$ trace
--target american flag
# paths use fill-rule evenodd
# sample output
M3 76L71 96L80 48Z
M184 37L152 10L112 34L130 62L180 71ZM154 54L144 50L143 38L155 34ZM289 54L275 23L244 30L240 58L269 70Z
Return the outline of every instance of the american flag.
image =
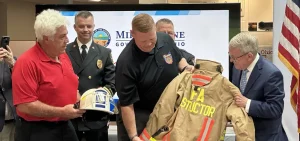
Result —
M300 0L287 0L287 4L286 5L284 21L283 20L281 35L278 48L278 54L279 58L292 74L291 89L291 104L298 117L298 131L300 134L300 90L300 82L299 78L300 72L300 64L299 66L300 61L300 57L299 52L300 48L299 44L300 21L299 17L300 15L300 10L299 8L300 4Z

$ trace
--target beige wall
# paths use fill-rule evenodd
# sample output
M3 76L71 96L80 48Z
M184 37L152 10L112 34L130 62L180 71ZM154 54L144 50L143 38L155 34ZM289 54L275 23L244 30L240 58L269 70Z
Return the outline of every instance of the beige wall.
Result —
M0 0L0 19L1 17L0 24L0 34L1 36L5 35L9 35L10 36L12 41L23 41L34 40L35 36L33 32L33 25L35 17L35 4L30 2L25 2L14 0L6 1L2 0L2 3Z
M35 45L36 42L34 41L11 41L10 44L10 46L13 52L14 56L17 56L18 57L23 53L34 45Z
M7 3L7 33L11 38L11 40L19 41L21 40L22 41L35 40L35 36L33 28L35 17L35 4L30 2L14 1L10 1L8 2Z
M0 37L1 37L7 34L7 16L6 3L2 2L0 2Z
M140 3L241 3L242 12L241 15L242 15L241 20L241 31L248 31L248 22L262 22L260 21L268 22L272 22L273 20L273 0L166 0L140 0ZM255 35L259 40L260 46L271 46L272 44L273 33L272 32L258 31L256 32L251 32L251 34Z
M242 23L243 27L242 30L245 31L247 30L248 26L248 22L262 22L260 21L269 22L273 22L273 0L245 0L246 4L246 10L245 12L247 13L243 19ZM271 47L273 43L273 32L259 31L257 32L250 32L254 35L259 39L259 43L261 47L267 46Z

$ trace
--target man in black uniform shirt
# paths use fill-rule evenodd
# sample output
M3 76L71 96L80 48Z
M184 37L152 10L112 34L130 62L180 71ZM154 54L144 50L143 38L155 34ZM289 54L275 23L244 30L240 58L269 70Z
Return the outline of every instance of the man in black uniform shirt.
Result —
M72 63L73 68L78 77L79 81L79 85L78 89L81 94L92 88L104 87L112 96L115 92L115 67L111 58L111 50L104 47L96 43L92 38L94 27L94 19L92 14L88 11L80 11L75 17L75 23L74 28L77 33L77 37L74 42L67 45L66 51ZM79 141L81 141L83 135L86 139L86 141L108 141L108 126L109 116L102 112L96 111L87 111L83 116L86 121L83 121L83 118L79 118L72 120L74 126L76 130Z
M127 141L131 140L136 141L142 141L138 136L146 125L150 114L151 113L161 94L165 88L178 74L180 72L184 70L193 71L194 67L188 64L181 54L179 49L176 46L172 38L167 34L160 32L156 33L156 29L154 21L150 15L144 14L138 14L132 21L132 27L131 34L133 38L124 49L117 60L116 71L116 83L117 93L119 97L119 107L120 113L117 117L118 135L118 141Z
M160 32L164 32L170 35L170 36L174 41L175 39L174 25L173 23L170 19L164 18L161 19L156 22L156 31ZM188 64L193 65L195 65L195 56L183 49L180 49L181 52L183 57L187 60Z

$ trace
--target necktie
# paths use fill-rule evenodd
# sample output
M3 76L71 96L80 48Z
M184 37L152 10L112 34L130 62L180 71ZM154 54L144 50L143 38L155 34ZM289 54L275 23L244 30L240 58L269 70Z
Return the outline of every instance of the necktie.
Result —
M245 70L244 71L243 69L241 78L240 83L240 89L243 95L247 82L247 78L246 75L249 71L247 69Z
M83 60L84 60L87 54L86 48L88 47L86 45L82 45L81 48L82 48L82 52L81 55Z

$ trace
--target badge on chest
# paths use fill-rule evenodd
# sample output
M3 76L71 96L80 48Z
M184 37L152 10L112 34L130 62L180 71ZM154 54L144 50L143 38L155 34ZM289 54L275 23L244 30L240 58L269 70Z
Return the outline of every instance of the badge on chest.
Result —
M97 67L100 69L103 67L102 60L97 60Z

